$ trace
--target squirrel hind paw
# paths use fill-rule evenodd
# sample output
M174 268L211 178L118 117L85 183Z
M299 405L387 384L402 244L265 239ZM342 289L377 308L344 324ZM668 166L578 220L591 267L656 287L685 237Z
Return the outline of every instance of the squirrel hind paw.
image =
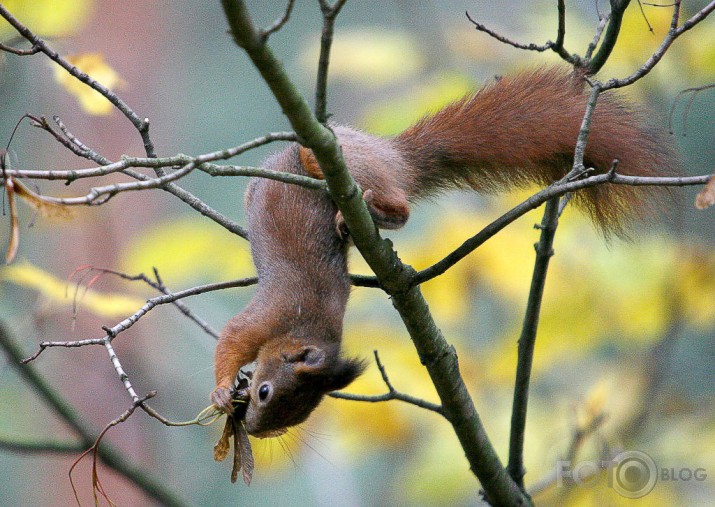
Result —
M394 202L388 202L379 198L371 189L366 189L363 194L363 198L367 206L369 212L378 229L398 229L404 226L409 217L409 207L405 204ZM336 234L343 240L346 240L350 234L342 213L338 211L335 217Z

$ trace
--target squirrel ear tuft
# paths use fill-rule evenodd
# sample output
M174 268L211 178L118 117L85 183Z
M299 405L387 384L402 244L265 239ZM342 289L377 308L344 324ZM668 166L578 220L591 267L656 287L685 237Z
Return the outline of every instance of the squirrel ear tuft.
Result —
M333 369L329 373L325 382L325 392L343 389L355 380L365 369L367 365L364 360L352 358L346 359L340 358Z

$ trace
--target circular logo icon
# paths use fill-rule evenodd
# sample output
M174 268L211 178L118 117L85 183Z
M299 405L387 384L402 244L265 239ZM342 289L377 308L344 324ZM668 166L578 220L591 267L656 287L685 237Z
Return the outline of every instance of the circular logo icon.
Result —
M648 454L638 451L625 451L614 457L610 470L609 477L610 486L619 494L624 497L632 499L641 498L650 493L655 486L658 476L658 470L654 461Z

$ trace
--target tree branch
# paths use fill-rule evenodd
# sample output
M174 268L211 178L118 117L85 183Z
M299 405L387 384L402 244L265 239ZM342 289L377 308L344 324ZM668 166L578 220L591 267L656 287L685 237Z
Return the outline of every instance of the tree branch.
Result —
M315 96L315 115L320 123L325 124L329 117L327 110L327 84L330 55L333 39L335 19L347 0L338 0L332 6L325 0L319 0L323 17L323 24L321 36L321 46L318 65Z
M0 346L23 378L55 413L77 433L85 447L90 446L96 439L96 434L77 413L71 405L30 365L19 367L23 354L0 321ZM129 461L117 450L109 445L105 445L97 452L102 462L134 484L156 501L164 505L176 506L186 505L174 492L169 490L160 482L156 480L148 470L141 469Z
M296 132L315 155L323 172L331 195L343 216L356 246L376 274L381 285L387 291L407 328L423 363L427 368L442 402L445 416L451 423L467 456L470 466L480 480L488 498L495 504L516 505L528 503L528 499L507 474L488 438L459 371L456 352L446 341L433 320L426 302L417 286L411 286L412 268L402 264L388 241L382 239L377 231L359 191L347 170L335 137L312 114L305 100L297 91L286 74L283 67L262 40L251 19L244 2L239 0L221 0L235 41L247 53L273 93Z
M631 0L610 0L611 8L609 21L607 29L598 51L594 57L589 61L586 67L589 74L595 74L601 69L608 59L614 47L619 34L624 13Z
M388 389L387 393L380 395L363 395L340 392L336 391L328 394L334 398L354 401L369 402L373 403L394 400L402 401L412 405L444 415L443 410L441 406L413 396L405 394L395 390L388 377L385 369L379 357L378 351L375 349L374 354L377 366L384 382Z
M541 225L541 235L540 240L536 246L536 258L523 326L518 347L518 358L514 391L510 433L510 440L508 469L511 476L523 490L525 470L523 464L524 436L529 395L529 385L535 344L541 306L549 262L553 252L553 243L559 216L559 198L555 197L547 201Z

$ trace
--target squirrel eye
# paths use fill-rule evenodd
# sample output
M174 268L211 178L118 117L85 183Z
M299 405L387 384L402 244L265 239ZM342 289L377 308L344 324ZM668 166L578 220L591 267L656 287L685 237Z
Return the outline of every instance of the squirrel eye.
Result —
M269 384L265 383L259 387L258 392L259 400L264 402L270 393L271 389Z

